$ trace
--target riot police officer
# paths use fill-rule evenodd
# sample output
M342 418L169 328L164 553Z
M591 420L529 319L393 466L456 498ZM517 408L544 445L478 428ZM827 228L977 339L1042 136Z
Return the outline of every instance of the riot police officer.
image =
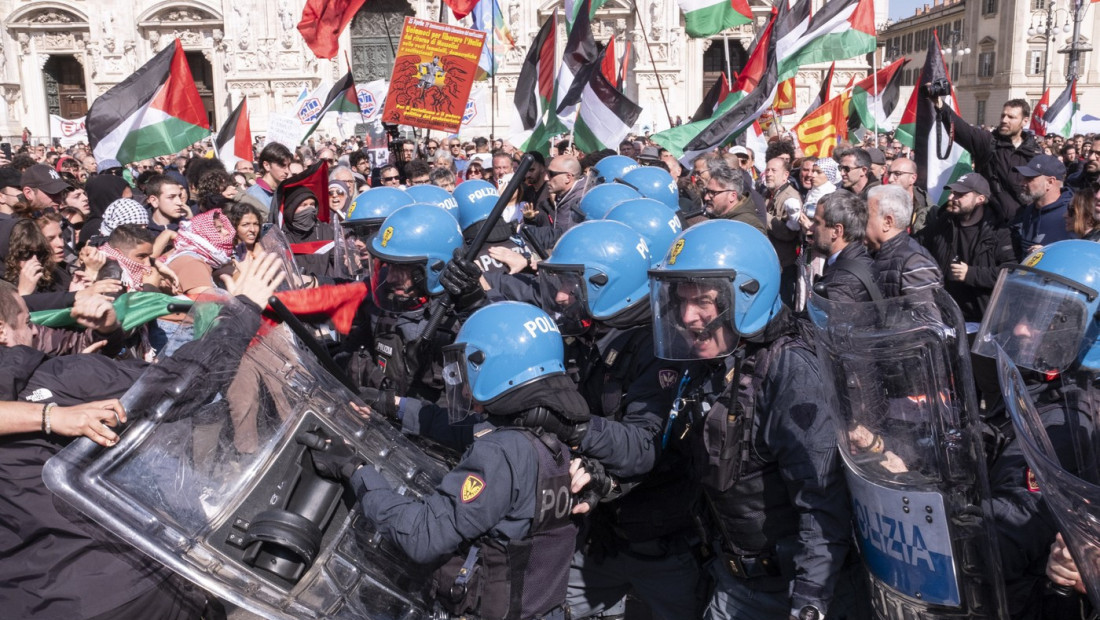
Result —
M647 244L640 234L620 222L600 220L578 223L559 239L551 256L538 266L540 303L554 317L570 344L566 349L578 385L595 417L580 444L581 453L599 458L611 473L627 477L620 484L627 492L599 504L583 533L571 567L567 601L572 617L611 617L625 612L625 597L631 590L649 607L655 618L674 619L698 616L700 573L693 551L694 532L691 508L698 487L691 482L686 455L672 450L658 455L654 447L671 403L668 363L654 358L647 272L652 262ZM666 218L676 219L664 205L656 204Z
M458 206L457 213L459 224L462 229L464 238L468 244L472 241L485 223L499 198L498 191L489 183L478 179L462 183L455 191L454 196ZM495 221L487 239L474 262L483 273L496 272L507 272L509 268L489 255L490 248L496 247L515 252L529 259L532 254L522 237L517 234L514 222L514 215L506 212L505 216Z
M989 413L988 420L992 431L990 477L1010 611L1014 618L1069 617L1063 612L1043 608L1051 605L1078 608L1075 600L1052 595L1042 570L1058 530L1066 537L1071 549L1088 557L1100 547L1088 516L1095 499L1086 492L1100 482L1096 474L1095 420L1100 402L1097 378L1100 371L1100 322L1097 318L1100 307L1100 244L1081 240L1067 240L1051 244L1025 258L1023 265L1007 266L1000 275L974 343L973 353L998 358L1004 408Z
M384 536L396 542L414 562L442 562L433 579L437 606L453 616L469 614L482 618L565 618L564 603L568 568L577 530L571 519L572 503L571 490L579 490L585 481L583 474L571 479L569 448L544 425L554 420L580 426L590 417L585 403L565 375L561 334L553 320L537 307L516 302L504 302L484 307L471 315L446 351L447 401L452 423L460 423L475 410L486 417L474 427L476 437L456 467L440 482L435 494L421 500L396 492L375 468L363 464L347 446L337 443L313 452L314 463L325 476L349 479L364 514Z
M662 447L685 441L694 457L695 474L700 478L713 558L707 567L716 584L705 613L706 618L818 618L829 615L834 588L848 552L850 508L836 450L833 422L822 401L822 388L818 365L791 313L779 300L780 267L775 253L765 235L742 222L719 220L697 224L679 235L661 262L650 274L656 356L684 362L675 380L677 397L660 440Z
M453 252L462 246L462 236L455 219L443 209L426 204L413 204L396 210L382 222L381 229L369 241L371 298L360 307L360 320L343 345L337 360L345 363L352 378L361 387L384 391L378 398L365 398L369 404L386 410L392 407L394 395L409 395L435 402L442 396L444 385L442 374L442 346L450 343L457 328L454 316L446 318L430 339L421 337L434 312L442 311L429 302L445 292L438 279Z

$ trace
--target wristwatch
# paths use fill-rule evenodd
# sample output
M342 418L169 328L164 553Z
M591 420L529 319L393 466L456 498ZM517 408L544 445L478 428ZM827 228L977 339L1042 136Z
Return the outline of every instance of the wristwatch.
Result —
M799 610L793 617L799 620L824 620L824 615L819 608L813 605L806 605Z

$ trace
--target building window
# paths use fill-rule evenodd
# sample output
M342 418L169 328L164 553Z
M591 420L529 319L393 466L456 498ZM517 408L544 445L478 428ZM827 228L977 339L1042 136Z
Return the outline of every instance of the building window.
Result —
M992 77L994 72L995 52L991 51L986 52L981 52L978 57L978 76L985 78Z
M992 15L997 13L998 5L997 0L982 0L982 15Z
M1046 8L1046 0L1032 0L1031 5L1031 10L1042 10Z
M980 126L985 124L986 100L977 100L976 119L976 124Z
M1045 57L1045 52L1042 50L1029 50L1027 60L1027 74L1034 76L1042 75L1046 64Z

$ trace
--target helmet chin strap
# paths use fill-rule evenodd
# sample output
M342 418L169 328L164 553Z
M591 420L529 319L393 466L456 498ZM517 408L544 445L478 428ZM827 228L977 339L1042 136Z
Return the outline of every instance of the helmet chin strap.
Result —
M724 320L730 309L728 309L719 314L706 325L700 333L700 336L704 336L707 338L711 338L721 325L719 323Z

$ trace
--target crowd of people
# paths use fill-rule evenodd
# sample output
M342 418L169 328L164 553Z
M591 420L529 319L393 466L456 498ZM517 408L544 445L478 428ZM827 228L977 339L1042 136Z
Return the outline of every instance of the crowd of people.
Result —
M1027 102L1012 99L992 131L970 125L947 110L957 140L977 166L948 185L942 206L930 200L913 152L888 133L838 147L829 157L807 157L783 131L771 137L764 152L731 145L684 163L647 137L630 136L614 151L580 153L567 136L542 153L523 154L502 139L394 139L382 165L374 165L363 141L314 138L299 148L257 144L255 161L220 162L202 142L178 154L129 163L96 159L85 144L66 148L24 145L0 165L0 384L4 386L0 467L0 597L7 615L23 618L212 618L225 611L215 597L169 573L60 502L52 501L40 478L44 462L78 437L115 447L129 415L117 400L153 364L186 355L194 318L170 303L144 324L123 326L116 300L126 293L153 292L186 302L222 289L238 299L208 343L229 329L254 333L268 298L284 280L309 289L366 281L369 290L348 335L326 346L366 407L404 432L445 445L453 466L431 497L404 495L339 437L310 449L317 474L346 484L362 514L416 563L436 566L434 608L445 617L536 618L871 618L898 600L931 605L864 567L867 540L860 541L840 447L892 474L918 469L912 446L896 445L879 422L855 424L839 412L813 336L814 307L853 308L900 298L923 304L943 290L961 312L973 374L939 377L944 385L972 381L986 444L980 466L1000 569L994 596L964 601L1016 618L1062 617L1086 608L1084 584L1017 444L991 351L981 343L997 341L1014 358L1052 429L1063 429L1079 408L1090 429L1096 376L1085 355L1094 346L1100 224L1100 136L1034 136ZM68 311L68 328L36 324L47 311ZM285 267L268 247L285 247L295 258ZM1065 311L1080 295L1085 314ZM496 202L514 187L501 217ZM1036 272L1042 283L1019 284Z

